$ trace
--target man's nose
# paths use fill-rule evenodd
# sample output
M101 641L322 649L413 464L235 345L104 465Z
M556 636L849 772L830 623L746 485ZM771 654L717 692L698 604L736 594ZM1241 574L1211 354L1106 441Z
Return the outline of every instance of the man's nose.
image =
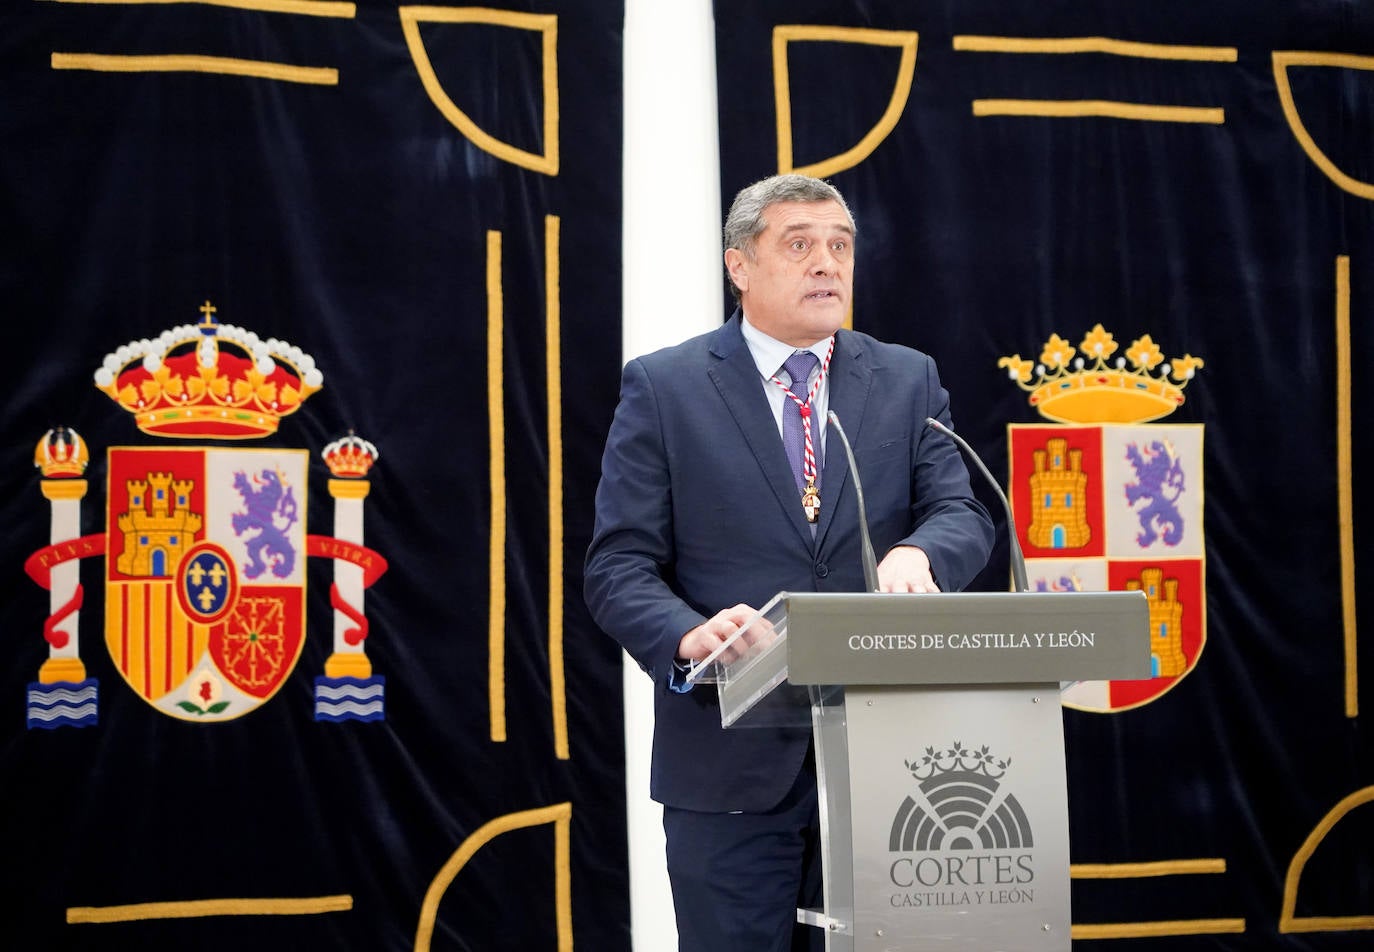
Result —
M814 274L831 274L835 272L838 260L828 246L818 246L812 268Z

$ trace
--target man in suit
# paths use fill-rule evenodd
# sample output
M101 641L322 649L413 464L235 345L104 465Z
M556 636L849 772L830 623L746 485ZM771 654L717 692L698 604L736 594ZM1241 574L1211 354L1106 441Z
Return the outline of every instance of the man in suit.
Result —
M628 651L655 682L655 728L650 793L663 806L668 858L681 949L714 952L821 948L821 930L795 924L796 908L821 905L817 797L809 729L787 727L722 730L714 688L689 686L682 679L690 661L703 659L778 591L863 591L858 511L846 455L825 433L826 410L834 411L855 446L884 592L920 592L961 589L984 565L992 542L992 522L970 491L967 471L954 444L923 424L928 415L950 424L949 400L928 355L841 328L851 304L855 224L843 197L827 183L797 174L765 179L739 192L726 221L725 265L739 308L720 329L628 363L602 463L594 535L586 560L585 596L596 622Z

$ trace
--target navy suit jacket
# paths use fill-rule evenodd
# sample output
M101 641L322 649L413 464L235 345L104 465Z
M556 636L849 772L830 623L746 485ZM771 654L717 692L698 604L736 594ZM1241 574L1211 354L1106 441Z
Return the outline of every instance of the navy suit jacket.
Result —
M655 725L650 794L662 804L704 812L762 812L776 805L796 781L811 735L801 728L721 728L716 691L704 685L682 694L669 688L677 646L685 633L720 610L742 603L758 609L778 591L863 591L864 585L853 480L838 436L828 436L821 483L822 513L813 539L755 362L741 334L739 311L720 329L630 362L624 369L620 400L607 441L596 499L596 527L585 565L585 598L597 624L622 645L655 682ZM950 424L948 398L929 355L852 331L839 330L830 367L829 404L853 444L877 557L897 543L921 546L943 591L960 590L984 565L992 543L992 521L970 491L967 471L954 443L923 425L928 415Z

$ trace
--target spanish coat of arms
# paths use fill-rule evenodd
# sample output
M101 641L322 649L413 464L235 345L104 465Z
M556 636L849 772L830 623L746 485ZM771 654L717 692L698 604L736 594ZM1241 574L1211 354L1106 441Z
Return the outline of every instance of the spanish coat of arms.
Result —
M90 450L76 431L59 426L43 435L34 454L52 514L51 543L27 559L27 573L50 592L50 615L42 628L50 653L27 692L29 727L91 726L98 723L100 685L81 660L81 609L85 600L77 560L104 554L103 637L112 662L130 689L159 711L182 720L211 722L238 719L273 698L296 666L307 634L306 596L308 556L328 557L335 564L330 600L335 616L333 650L314 686L316 720L383 720L385 679L374 673L364 647L369 628L363 609L364 590L387 568L382 556L363 545L363 503L370 485L366 476L380 454L372 443L350 434L322 449L335 509L332 538L307 533L309 454L307 450L214 445L124 446L107 448L107 509L101 533L81 535L81 514ZM95 384L129 414L143 433L162 438L248 441L275 433L281 420L324 385L312 358L294 346L216 320L214 306L205 302L202 321L116 348L95 372Z

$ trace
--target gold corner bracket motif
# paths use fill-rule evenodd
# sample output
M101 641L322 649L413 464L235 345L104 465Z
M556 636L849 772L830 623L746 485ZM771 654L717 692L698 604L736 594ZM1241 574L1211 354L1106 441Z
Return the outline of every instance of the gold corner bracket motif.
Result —
M823 178L857 165L869 156L894 129L907 104L914 75L918 37L917 32L831 26L779 25L773 31L773 70L777 120L778 168L781 173L793 172ZM902 51L891 97L885 111L874 127L854 146L841 154L801 167L794 166L788 49L791 42L833 42L895 47Z
M1360 181L1342 171L1317 145L1298 113L1291 86L1288 71L1291 66L1330 67L1374 71L1374 57L1328 52L1274 51L1272 55L1273 73L1284 116L1294 136L1304 151L1317 167L1341 189L1362 198L1374 200L1374 183Z
M1374 930L1374 915L1330 916L1296 916L1297 890L1304 869L1319 845L1343 818L1357 808L1374 800L1374 787L1366 787L1347 796L1332 808L1307 837L1291 861L1285 880L1279 928L1280 933L1347 931L1363 931Z
M553 176L559 173L559 99L557 69L557 16L473 7L400 6L399 14L406 43L427 94L445 118L478 147L500 159L530 170ZM440 83L420 34L420 23L493 25L536 32L542 36L543 154L530 152L500 140L483 130L453 102Z
M573 942L571 891L571 839L572 805L566 801L545 807L515 812L491 820L469 835L444 864L431 882L422 903L414 946L415 952L429 952L436 927L440 903L457 876L477 852L498 836L514 831L542 826L553 826L554 895L553 899L557 952L572 952Z

